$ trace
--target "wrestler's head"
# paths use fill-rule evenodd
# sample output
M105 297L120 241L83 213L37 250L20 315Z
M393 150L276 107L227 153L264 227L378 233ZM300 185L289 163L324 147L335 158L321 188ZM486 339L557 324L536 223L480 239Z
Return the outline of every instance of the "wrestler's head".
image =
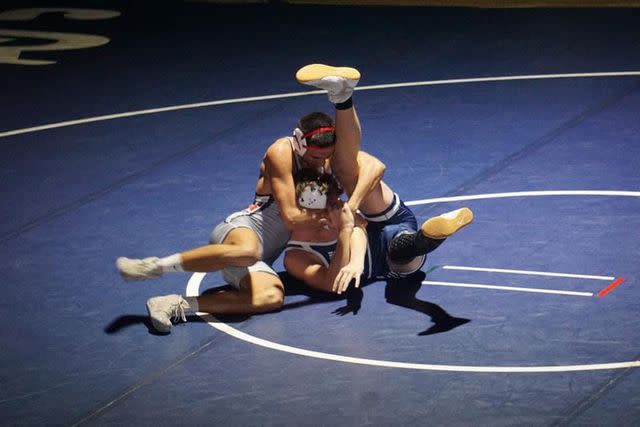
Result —
M324 165L325 160L332 156L335 146L335 129L333 119L326 114L319 112L315 112L306 115L299 120L298 127L293 131L294 143L294 147L296 154L302 158L304 164L309 167L319 167Z
M306 169L301 169L294 178L296 185L296 196L297 202L300 207L311 209L324 209L328 207L333 207L340 203L340 196L343 191L339 184L331 174L321 174L314 170Z

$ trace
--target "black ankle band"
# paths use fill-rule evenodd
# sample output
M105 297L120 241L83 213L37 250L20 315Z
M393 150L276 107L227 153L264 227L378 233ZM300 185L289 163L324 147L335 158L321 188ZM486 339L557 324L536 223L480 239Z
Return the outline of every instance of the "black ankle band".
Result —
M345 110L349 109L353 107L353 101L351 96L349 99L341 103L339 103L335 104L335 108L338 110Z
M388 255L390 260L399 264L407 263L417 256L424 255L429 253L437 248L445 239L440 240L432 239L422 235L421 232L414 233L402 234L392 239L388 249Z

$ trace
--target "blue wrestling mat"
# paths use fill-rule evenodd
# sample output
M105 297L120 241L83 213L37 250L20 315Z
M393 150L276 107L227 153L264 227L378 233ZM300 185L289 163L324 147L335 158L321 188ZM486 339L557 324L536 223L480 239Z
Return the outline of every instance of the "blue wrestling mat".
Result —
M193 2L91 2L91 6L35 2L24 12L25 2L9 2L0 9L0 70L2 110L0 117L0 257L1 303L0 424L5 425L389 425L506 426L521 425L640 425L640 267L640 114L640 9L485 9L291 6L280 3L224 6ZM282 311L256 316L191 317L165 337L151 332L144 304L150 296L205 292L225 285L219 274L169 274L150 282L123 282L113 264L117 257L163 256L206 243L213 225L250 203L264 150L278 137L289 135L301 115L313 111L334 112L326 97L296 83L293 73L302 65L317 62L357 67L363 74L354 98L363 128L362 148L386 162L386 180L412 208L419 220L467 205L475 211L475 221L430 255L410 295L400 304L386 302L392 289L382 281L364 287L355 316L344 298L320 295L290 281Z

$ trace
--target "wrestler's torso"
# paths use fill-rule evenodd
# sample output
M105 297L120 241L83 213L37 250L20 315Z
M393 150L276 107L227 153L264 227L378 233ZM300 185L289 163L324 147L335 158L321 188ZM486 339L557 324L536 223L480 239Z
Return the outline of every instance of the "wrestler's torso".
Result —
M300 168L305 167L303 160L294 153L291 143L290 137L285 137L277 140L268 148L260 164L260 174L256 184L256 194L261 195L272 195L270 165L278 164L287 170L291 171L292 178ZM330 164L328 158L323 168L325 170L330 171Z

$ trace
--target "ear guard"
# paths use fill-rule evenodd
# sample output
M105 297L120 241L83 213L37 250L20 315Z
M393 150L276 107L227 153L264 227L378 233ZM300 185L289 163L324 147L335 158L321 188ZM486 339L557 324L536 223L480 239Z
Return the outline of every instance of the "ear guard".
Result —
M306 133L303 133L299 128L295 128L293 132L294 144L294 149L296 153L301 157L305 154L308 148L307 138L313 135L328 132L334 132L336 128L328 126L329 127L321 127L313 130Z
M300 207L312 209L325 209L327 205L327 201L328 197L324 187L319 185L315 182L308 182L298 196L298 204Z

